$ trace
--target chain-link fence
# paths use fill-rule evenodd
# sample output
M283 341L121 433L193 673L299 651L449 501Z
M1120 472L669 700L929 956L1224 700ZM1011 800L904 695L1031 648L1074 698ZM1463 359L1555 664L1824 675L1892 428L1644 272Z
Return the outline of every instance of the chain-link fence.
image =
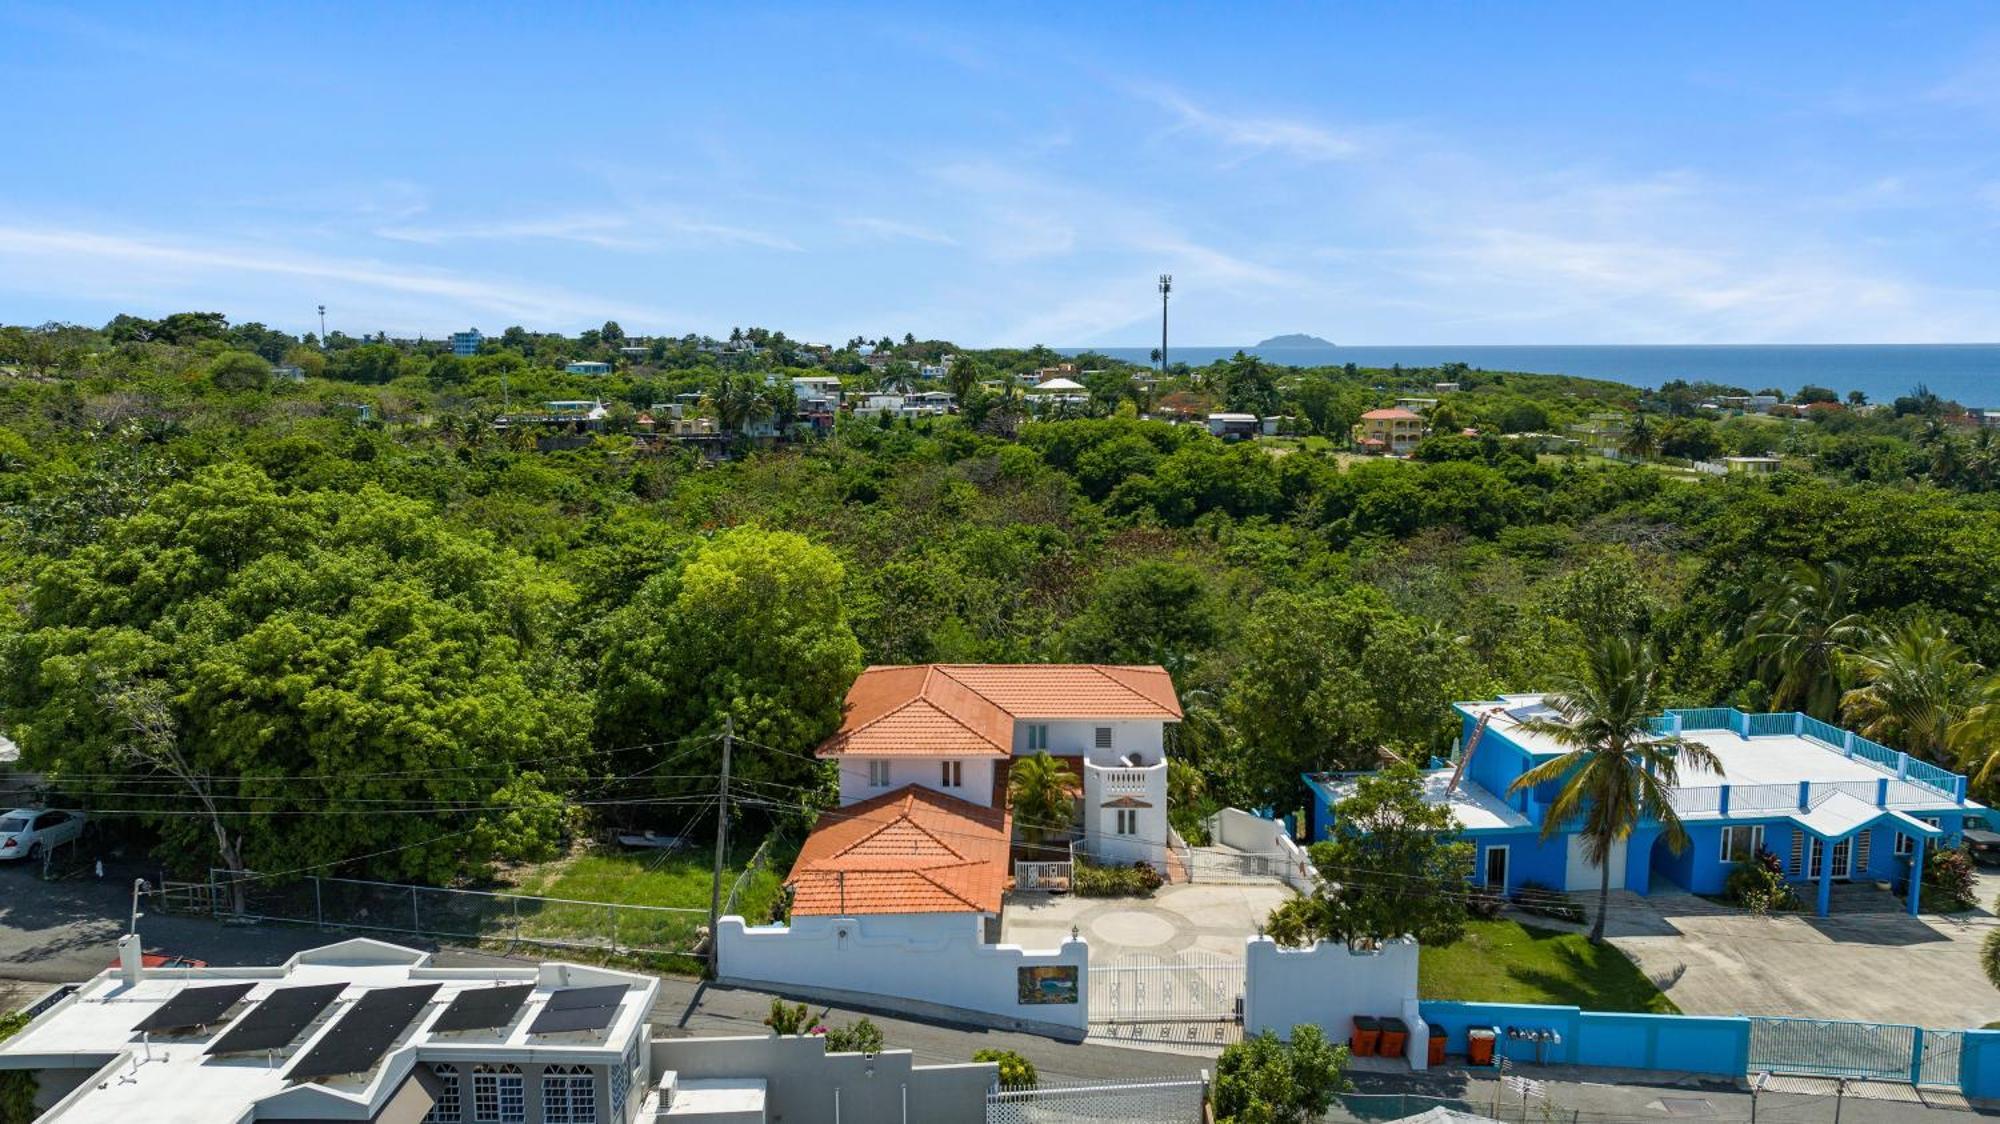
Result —
M758 925L770 920L770 916L751 916L745 910L767 915L771 913L776 903L768 900L759 891L758 877L772 865L783 846L778 835L774 833L765 837L744 867L732 883L722 907L721 914L743 916L749 924Z
M682 954L695 952L707 921L706 910L559 899L539 896L311 876L279 884L253 873L211 870L212 904L218 916L300 923L323 928L389 933L471 942L500 941L613 951ZM240 889L243 905L236 906L236 891Z

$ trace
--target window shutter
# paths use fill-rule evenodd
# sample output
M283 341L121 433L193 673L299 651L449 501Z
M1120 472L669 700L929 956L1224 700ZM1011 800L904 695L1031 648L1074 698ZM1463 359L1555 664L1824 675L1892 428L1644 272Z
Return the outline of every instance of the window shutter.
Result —
M1099 749L1110 749L1112 745L1112 727L1096 727L1095 732L1095 747Z
M1855 839L1854 850L1853 872L1856 877L1865 878L1869 869L1871 845L1873 830L1869 829L1861 832Z
M1789 869L1792 877L1799 877L1803 873L1805 833L1801 830L1794 829L1792 833L1792 845L1789 865Z

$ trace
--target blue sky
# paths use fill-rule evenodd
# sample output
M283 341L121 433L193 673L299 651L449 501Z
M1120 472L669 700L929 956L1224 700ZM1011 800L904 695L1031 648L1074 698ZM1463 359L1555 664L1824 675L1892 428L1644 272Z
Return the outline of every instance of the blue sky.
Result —
M259 5L45 6L0 0L0 322L83 321L200 307L301 331L323 301L336 328L434 336L467 325L577 329L614 317L630 332L712 332L756 323L816 341L911 331L970 344L1145 345L1157 335L1155 274L1176 274L1175 341L1211 346L1306 330L1346 344L1993 341L2000 327L2000 8L1971 6L1485 4L622 7Z

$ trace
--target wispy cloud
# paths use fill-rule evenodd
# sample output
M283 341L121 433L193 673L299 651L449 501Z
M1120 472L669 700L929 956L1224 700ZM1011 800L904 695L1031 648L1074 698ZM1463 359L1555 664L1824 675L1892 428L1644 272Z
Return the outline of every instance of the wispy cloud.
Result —
M802 246L788 238L763 230L707 220L666 208L648 207L626 211L573 213L439 225L408 223L375 227L374 235L390 240L431 246L465 242L555 241L629 252L657 250L675 244L697 243L742 245L787 252L801 252Z
M276 277L338 285L392 308L395 296L434 298L454 312L491 314L540 322L612 315L636 319L648 317L647 310L550 287L471 278L449 272L357 259L319 256L284 247L218 245L70 228L0 226L0 261L10 264L0 274L37 279L38 287L66 284L87 296L128 288L135 275L160 286L190 285L210 292L223 287L223 282Z
M1176 118L1178 127L1207 137L1233 149L1250 153L1275 152L1300 160L1318 162L1344 160L1359 154L1361 146L1355 139L1309 121L1253 114L1234 114L1207 108L1183 93L1163 86L1142 84L1128 87L1131 93L1168 111Z
M898 240L922 242L942 246L954 246L958 244L955 239L939 231L917 224L871 216L850 216L839 219L840 225L864 234L884 240Z

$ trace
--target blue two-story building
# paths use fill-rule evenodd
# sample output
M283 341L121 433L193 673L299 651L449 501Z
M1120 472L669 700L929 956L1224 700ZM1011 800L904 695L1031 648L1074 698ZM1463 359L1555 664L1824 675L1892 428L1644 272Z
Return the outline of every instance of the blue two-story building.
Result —
M1681 769L1672 803L1690 839L1679 854L1668 848L1658 822L1642 823L1612 850L1610 886L1646 895L1656 887L1719 894L1733 865L1763 848L1778 855L1792 881L1811 884L1807 894L1825 916L1833 882L1876 880L1907 888L1909 912L1918 911L1918 883L1907 874L1921 868L1927 846L1956 845L1969 819L1975 827L1987 809L1966 799L1966 778L1800 713L1751 714L1724 708L1670 711L1652 722L1654 732L1701 743L1719 759L1720 771ZM1522 727L1524 719L1554 716L1539 695L1516 695L1489 702L1453 704L1463 722L1454 764L1425 773L1426 800L1450 808L1463 838L1478 848L1474 881L1508 894L1528 882L1570 891L1597 890L1601 875L1574 829L1563 828L1543 839L1543 826L1560 782L1512 791L1516 778L1568 750L1551 737ZM1329 837L1338 802L1354 790L1354 775L1311 774L1304 779L1315 797L1308 830L1314 840ZM1471 746L1482 717L1487 724Z

